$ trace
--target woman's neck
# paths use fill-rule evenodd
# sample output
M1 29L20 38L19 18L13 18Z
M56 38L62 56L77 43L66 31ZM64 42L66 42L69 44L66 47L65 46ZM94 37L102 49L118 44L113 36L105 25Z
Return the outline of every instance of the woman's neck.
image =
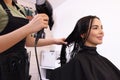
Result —
M4 2L8 5L12 6L12 0L4 0Z

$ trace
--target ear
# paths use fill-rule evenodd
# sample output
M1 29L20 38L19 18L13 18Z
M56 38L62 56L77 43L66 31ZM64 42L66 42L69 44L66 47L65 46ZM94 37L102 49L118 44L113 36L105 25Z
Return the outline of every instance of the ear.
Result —
M85 34L81 34L80 37L85 38Z

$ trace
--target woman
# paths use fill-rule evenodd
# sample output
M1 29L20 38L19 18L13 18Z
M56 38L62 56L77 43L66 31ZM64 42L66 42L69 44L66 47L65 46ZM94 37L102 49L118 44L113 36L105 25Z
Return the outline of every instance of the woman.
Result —
M26 52L25 46L34 46L34 43L35 41L33 37L31 37L31 34L40 30L48 27L48 21L49 19L47 15L45 14L38 14L29 22L30 21L26 19L24 11L24 8L23 8L11 0L0 0L0 80L28 80L29 76L29 67L28 56ZM53 44L64 44L64 38L60 39L39 39L37 46L41 46Z
M107 59L99 54L96 50L98 45L102 43L103 35L104 37L103 27L101 22L99 18L95 16L86 16L78 20L78 21L74 29L71 34L70 34L66 40L68 43L68 45L63 45L62 47L61 54L61 58L60 56L62 66L54 70L50 80L120 80L120 71ZM69 53L70 57L70 60L66 59L67 52L67 48L71 48L69 47L72 45L74 46L72 51Z

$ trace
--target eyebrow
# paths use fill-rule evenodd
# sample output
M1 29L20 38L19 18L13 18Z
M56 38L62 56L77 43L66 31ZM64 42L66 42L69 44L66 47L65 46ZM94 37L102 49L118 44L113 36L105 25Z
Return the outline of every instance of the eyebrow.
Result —
M90 27L95 27L93 26L100 27L97 25L93 25ZM99 26L103 28L103 25Z
M99 26L97 25L91 25L94 26Z

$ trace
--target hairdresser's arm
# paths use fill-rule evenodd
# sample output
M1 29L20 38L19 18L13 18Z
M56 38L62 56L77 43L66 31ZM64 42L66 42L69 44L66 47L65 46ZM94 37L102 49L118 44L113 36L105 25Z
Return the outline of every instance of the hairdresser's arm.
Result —
M12 32L2 36L0 36L0 53L6 50L14 45L24 38L26 37L26 34L27 36L30 32L28 28L30 27L26 25L26 26ZM26 32L26 30L27 30L27 31Z
M26 25L10 33L3 35L0 36L0 53L2 53L4 51L8 49L17 43L31 33L36 32L42 29L43 28L47 28L48 24L48 16L45 14L39 14L37 15Z
M45 46L55 44L59 45L63 44L67 44L67 42L65 42L65 38L53 39L55 38L48 38L46 39L39 39L38 44L37 42L37 46ZM35 39L36 38L34 38L29 35L26 39L26 46L29 47L34 47Z

